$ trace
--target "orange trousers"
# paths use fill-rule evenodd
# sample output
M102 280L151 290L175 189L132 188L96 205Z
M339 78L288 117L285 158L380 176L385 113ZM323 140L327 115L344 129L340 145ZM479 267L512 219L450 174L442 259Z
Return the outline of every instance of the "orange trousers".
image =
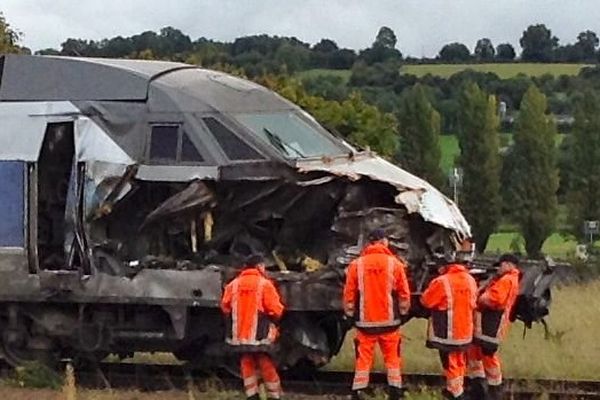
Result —
M245 393L248 398L259 394L259 370L267 392L268 399L280 399L282 393L280 379L275 366L270 356L265 353L246 353L241 356L241 371L244 384Z
M446 379L446 389L452 396L457 397L461 396L464 391L464 378L467 371L466 360L466 351L442 352L440 350L440 356L444 370L444 374Z
M498 386L502 384L501 360L497 352L489 353L484 352L480 346L473 344L469 347L467 355L468 365L468 376L471 378L485 378L490 386Z
M359 390L368 387L370 371L374 360L375 345L378 344L383 356L387 374L388 386L402 388L400 347L401 341L401 332L397 329L390 332L378 334L369 334L358 330L355 339L355 350L356 356L355 373L352 390Z

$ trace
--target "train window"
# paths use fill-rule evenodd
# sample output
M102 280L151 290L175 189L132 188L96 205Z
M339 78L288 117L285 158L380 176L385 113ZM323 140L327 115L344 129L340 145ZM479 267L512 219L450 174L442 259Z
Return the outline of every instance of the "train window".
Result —
M180 161L187 162L200 162L204 161L203 157L200 154L195 146L190 139L187 133L183 131L182 138L182 145L181 152Z
M259 153L243 141L238 136L216 119L212 117L207 117L202 119L229 159L234 160L250 160L265 159Z
M163 160L170 160L175 161L177 157L179 126L177 125L152 125L150 148L150 161Z
M344 154L347 150L342 147L327 134L318 129L318 125L312 125L306 122L295 113L287 112L281 112L277 113L239 114L235 116L238 121L257 135L259 138L272 146L287 158L301 158L318 157L326 155L333 156Z

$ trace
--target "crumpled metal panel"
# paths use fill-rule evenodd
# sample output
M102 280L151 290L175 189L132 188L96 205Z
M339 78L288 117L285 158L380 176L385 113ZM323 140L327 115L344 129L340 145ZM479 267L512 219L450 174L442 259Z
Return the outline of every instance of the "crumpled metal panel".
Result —
M141 165L136 176L137 179L147 181L170 182L186 182L194 180L214 179L218 179L219 175L219 169L215 166L196 166L156 165Z
M177 214L196 211L202 208L207 208L216 204L216 200L214 194L205 184L200 181L194 181L184 190L169 198L162 203L152 212L147 216L142 226L143 227L157 220L176 216Z
M364 177L391 184L397 188L399 193L395 200L406 207L409 213L419 213L425 220L455 231L459 237L471 237L470 226L456 205L429 183L413 175L380 157L367 154L357 155L353 160L337 158L326 163L321 159L317 160L298 161L297 166L300 172L307 172L322 171L331 173L338 176L344 176L352 180L358 180Z

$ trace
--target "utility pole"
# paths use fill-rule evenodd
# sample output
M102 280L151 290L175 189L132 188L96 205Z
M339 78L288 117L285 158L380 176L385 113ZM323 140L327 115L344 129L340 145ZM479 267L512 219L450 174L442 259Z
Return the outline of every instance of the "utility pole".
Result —
M459 190L462 186L463 180L463 172L461 168L453 168L449 175L449 181L451 186L453 190L453 199L458 206L459 202Z

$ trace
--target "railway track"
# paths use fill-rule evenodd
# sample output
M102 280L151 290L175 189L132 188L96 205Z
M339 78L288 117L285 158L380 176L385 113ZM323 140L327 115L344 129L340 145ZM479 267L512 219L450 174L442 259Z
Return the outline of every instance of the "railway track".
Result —
M95 367L75 372L78 385L89 388L136 389L147 391L172 390L177 389L184 390L192 384L201 389L208 387L220 389L230 389L239 390L241 386L240 380L228 372L219 370L206 371L197 369L189 369L180 365L157 365L122 363L102 363ZM546 400L563 399L579 399L583 400L600 399L600 381L579 381L538 379L534 380L522 379L509 379L505 381L506 399L519 400L542 399ZM311 373L295 374L288 372L282 372L284 390L289 393L320 396L347 396L353 373L342 371L316 371ZM405 385L411 389L426 387L437 388L443 386L443 380L439 375L417 374L404 375ZM372 373L371 377L372 387L385 387L385 373Z

